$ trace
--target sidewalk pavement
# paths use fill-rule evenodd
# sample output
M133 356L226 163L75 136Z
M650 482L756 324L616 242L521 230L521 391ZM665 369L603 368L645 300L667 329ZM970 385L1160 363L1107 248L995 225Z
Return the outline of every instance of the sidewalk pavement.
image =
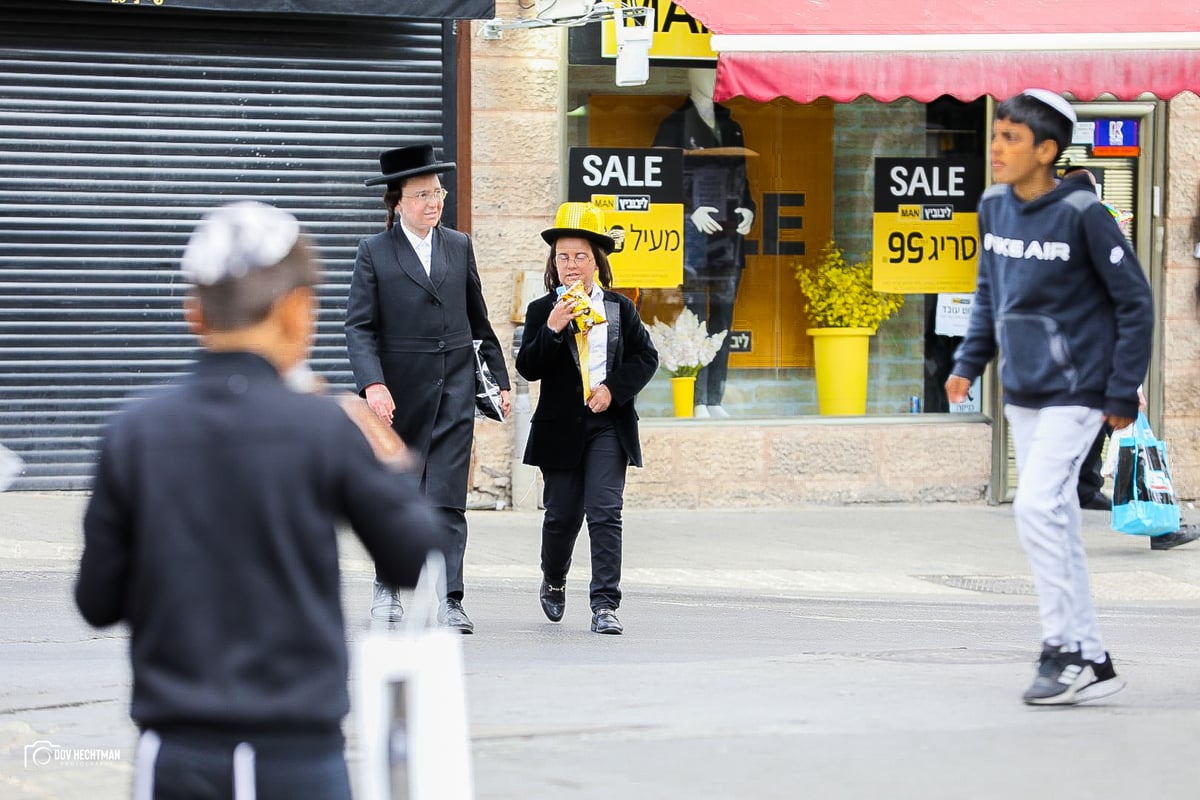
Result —
M1034 594L1026 560L1017 540L1010 507L969 504L809 506L761 510L625 509L624 580L625 586L683 587L710 591L750 589L772 595L915 596L982 600ZM1084 533L1097 603L1156 602L1200 604L1200 541L1168 551L1150 551L1148 538L1123 535L1108 529L1108 512L1084 511ZM0 493L0 569L27 572L73 572L78 564L85 493ZM466 581L538 583L540 512L471 511ZM369 560L353 535L342 533L343 568L349 576L373 572ZM587 546L581 541L573 572L586 575Z

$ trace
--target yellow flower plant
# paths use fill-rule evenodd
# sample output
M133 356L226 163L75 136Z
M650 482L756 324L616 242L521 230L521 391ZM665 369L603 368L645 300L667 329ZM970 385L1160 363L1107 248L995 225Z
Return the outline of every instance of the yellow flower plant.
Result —
M843 251L831 240L820 251L815 259L805 259L796 265L795 274L806 300L805 311L814 328L867 328L873 331L884 321L901 308L904 302L904 295L875 291L872 286L873 267L870 253L858 263L847 263Z

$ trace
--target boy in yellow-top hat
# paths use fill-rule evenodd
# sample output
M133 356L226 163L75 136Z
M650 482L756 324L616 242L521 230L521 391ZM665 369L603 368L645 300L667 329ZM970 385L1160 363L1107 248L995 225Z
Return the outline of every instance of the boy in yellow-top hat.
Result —
M540 602L545 615L555 623L563 618L566 602L566 582L576 538L586 517L591 547L592 576L590 585L591 631L602 634L622 634L623 627L616 614L621 601L622 509L627 467L642 466L635 398L657 370L658 356L633 302L611 289L612 273L607 258L614 248L613 238L607 234L602 212L592 204L569 202L559 207L554 225L541 233L550 248L544 271L546 294L530 303L526 312L525 334L515 363L518 370L527 380L543 382L532 422L523 462L540 468L544 479ZM564 292L577 283L588 303Z

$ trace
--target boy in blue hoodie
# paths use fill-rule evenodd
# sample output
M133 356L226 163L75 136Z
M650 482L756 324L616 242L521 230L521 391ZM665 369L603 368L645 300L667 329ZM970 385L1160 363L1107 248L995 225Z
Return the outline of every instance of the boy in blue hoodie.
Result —
M981 243L975 304L967 335L958 349L946 390L950 402L962 402L972 382L998 352L1005 414L1011 429L1020 481L1013 506L1018 534L1031 565L1038 596L1043 643L1036 677L1022 699L1030 705L1066 705L1108 696L1124 688L1100 637L1090 589L1076 488L1081 463L1104 421L1117 428L1132 422L1138 411L1137 388L1148 369L1153 323L1151 290L1136 256L1114 220L1087 181L1057 181L1052 168L1070 141L1077 115L1059 94L1032 88L997 105L990 152L995 182L980 199L979 219Z

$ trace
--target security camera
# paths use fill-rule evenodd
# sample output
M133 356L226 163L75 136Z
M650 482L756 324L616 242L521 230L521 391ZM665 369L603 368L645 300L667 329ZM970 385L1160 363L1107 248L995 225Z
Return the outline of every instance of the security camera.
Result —
M625 26L625 16L632 16L622 3L614 7L614 16L617 50L615 70L615 85L620 86L638 86L646 84L649 77L649 57L648 52L652 44L654 32L654 8L645 9L642 25Z

